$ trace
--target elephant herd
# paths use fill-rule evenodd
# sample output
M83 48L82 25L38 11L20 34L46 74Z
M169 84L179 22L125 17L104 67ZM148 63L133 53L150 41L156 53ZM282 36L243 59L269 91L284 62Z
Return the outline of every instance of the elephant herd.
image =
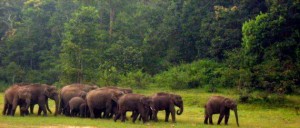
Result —
M134 123L138 118L144 123L150 120L158 121L157 115L158 111L165 110L165 122L168 122L171 113L172 122L176 122L175 115L181 115L184 109L182 97L180 95L163 92L159 92L149 96L133 93L133 90L129 88L122 88L110 86L111 87L99 87L95 85L77 84L72 84L64 86L60 91L54 86L43 84L27 84L21 83L19 84L14 84L5 91L4 102L3 115L9 115L14 116L17 106L19 106L21 116L33 114L34 105L38 104L38 115L41 115L42 111L44 116L47 116L47 111L51 112L49 108L48 101L49 98L55 101L55 111L54 115L62 114L67 116L76 117L105 118L113 118L114 122L120 119L123 123L126 119L126 112L131 111L132 113L131 118ZM212 114L220 114L218 125L222 120L225 115L225 124L228 124L229 112L230 109L234 110L237 124L239 126L237 112L237 103L233 100L219 96L212 96L205 106L205 118L204 123L208 125L208 119L210 124L212 124ZM175 106L179 107L179 110L175 111Z

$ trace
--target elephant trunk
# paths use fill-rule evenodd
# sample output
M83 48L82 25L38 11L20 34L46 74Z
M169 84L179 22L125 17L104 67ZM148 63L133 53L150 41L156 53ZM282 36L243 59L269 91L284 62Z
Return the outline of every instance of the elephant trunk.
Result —
M54 115L56 116L58 114L59 106L59 100L58 96L56 96L54 97L55 103L55 111Z
M25 103L26 101L26 105L24 109L24 110L28 110L29 107L31 102L31 101L30 97L29 99L26 99Z
M237 109L234 109L235 116L237 125L239 128L238 116Z
M183 108L184 110L183 104L179 107L180 109L181 110L177 110L177 115L181 115L183 112Z

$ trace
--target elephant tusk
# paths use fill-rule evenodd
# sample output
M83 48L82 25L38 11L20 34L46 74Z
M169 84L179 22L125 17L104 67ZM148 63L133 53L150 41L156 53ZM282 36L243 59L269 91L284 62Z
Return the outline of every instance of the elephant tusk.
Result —
M151 107L149 108L153 111L154 111L156 110Z

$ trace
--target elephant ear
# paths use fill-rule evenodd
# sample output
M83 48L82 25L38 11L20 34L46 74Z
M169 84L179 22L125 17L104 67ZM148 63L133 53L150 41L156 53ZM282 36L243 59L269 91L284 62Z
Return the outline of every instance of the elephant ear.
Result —
M86 97L87 93L85 91L81 91L79 94L79 96L83 98L84 100Z
M146 97L142 97L141 96L140 101L143 105L149 105L151 100L150 97L148 97L144 96Z
M175 103L173 104L177 103L178 99L179 101L179 96L178 95L170 94L169 95L171 99L172 103Z
M44 94L48 97L50 97L50 88L46 87L44 90Z
M234 101L228 98L225 98L224 101L225 106L228 108L233 108L234 106Z
M113 101L117 103L118 99L123 95L124 95L124 92L120 91L118 91L116 92L111 94L111 97Z
M22 99L31 98L31 96L30 89L26 88L22 88L18 90L18 97Z

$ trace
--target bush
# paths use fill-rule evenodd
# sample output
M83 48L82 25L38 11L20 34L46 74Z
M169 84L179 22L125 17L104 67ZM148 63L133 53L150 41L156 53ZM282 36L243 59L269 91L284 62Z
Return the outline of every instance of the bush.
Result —
M9 84L4 82L5 81L0 81L0 92L4 92L10 85Z
M115 67L110 67L109 69L101 70L100 69L99 76L99 80L97 82L98 85L101 86L113 86L118 85L116 84L120 81L121 73L120 75Z
M137 88L142 89L147 87L151 82L151 78L149 74L144 73L140 70L137 71L133 72L131 72L127 73L127 74L120 77L120 83L119 81L118 85L126 87Z
M154 78L156 85L161 86L167 87L173 89L184 89L202 87L207 87L212 89L209 90L215 91L218 86L222 85L220 80L219 79L221 76L221 71L223 71L224 66L216 62L209 60L199 60L201 61L197 61L190 64L183 64L179 66L170 68L169 70L156 75Z

